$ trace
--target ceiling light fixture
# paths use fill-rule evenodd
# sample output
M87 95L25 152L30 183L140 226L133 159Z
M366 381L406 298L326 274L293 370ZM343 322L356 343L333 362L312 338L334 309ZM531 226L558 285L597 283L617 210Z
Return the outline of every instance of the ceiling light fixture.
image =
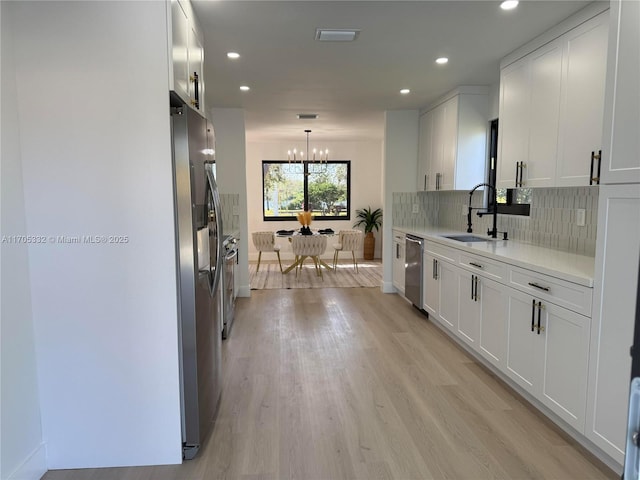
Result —
M228 52L227 55L228 58L231 59L237 59L241 56L236 52Z
M435 60L436 63L442 65L448 63L449 59L446 57L440 57Z
M309 129L305 129L304 131L306 135L306 160L304 160L305 156L305 152L303 151L298 152L296 148L287 152L289 164L285 168L286 173L304 173L305 175L309 175L309 173L319 173L325 171L328 159L329 150L325 149L318 152L316 148L311 151L312 155L311 159L309 158L310 150L310 140L309 136L312 131ZM305 173L305 164L308 170Z
M500 8L504 10L510 10L514 9L518 6L519 2L518 0L505 0L500 4Z
M249 91L250 89L250 87L245 85L243 85L239 87L241 91Z
M348 42L355 41L359 35L360 31L359 29L332 29L316 28L315 40L319 41L340 42Z
M400 90L400 94L405 95L409 94L410 93L410 89L406 88Z

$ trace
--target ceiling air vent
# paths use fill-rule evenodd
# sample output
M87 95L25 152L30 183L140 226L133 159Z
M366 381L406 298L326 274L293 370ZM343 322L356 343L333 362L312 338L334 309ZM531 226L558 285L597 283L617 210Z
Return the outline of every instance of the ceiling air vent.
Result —
M299 113L298 115L297 113L297 118L303 120L313 119L317 119L319 115L318 114L310 113Z
M318 41L346 42L350 42L356 40L360 32L360 29L329 29L317 28L315 38Z

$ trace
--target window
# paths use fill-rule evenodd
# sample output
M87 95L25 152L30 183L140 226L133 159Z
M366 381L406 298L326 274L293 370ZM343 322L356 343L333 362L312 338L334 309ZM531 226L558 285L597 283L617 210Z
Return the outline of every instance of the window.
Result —
M501 214L520 215L530 216L531 188L521 188L517 189L497 188L496 191L497 211ZM498 122L498 118L490 122L489 149L489 165L487 182L495 187L496 183L497 160ZM488 204L490 210L493 206L493 199L489 195Z
M331 161L322 163L310 162L262 161L263 181L263 217L264 221L285 220L295 220L298 212L306 209L314 213L314 220L350 220L350 161Z

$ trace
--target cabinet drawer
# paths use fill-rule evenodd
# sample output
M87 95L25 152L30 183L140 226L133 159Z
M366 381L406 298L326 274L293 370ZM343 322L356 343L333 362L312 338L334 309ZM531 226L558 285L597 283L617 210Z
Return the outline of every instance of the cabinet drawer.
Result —
M573 311L587 316L591 316L592 301L592 289L584 286L553 277L517 267L511 267L509 277L509 281L511 285L520 290L530 294L538 298L543 299Z
M485 277L500 281L505 281L506 278L507 266L500 262L493 261L484 257L463 253L461 253L459 257L459 262L461 266L478 274Z
M432 242L426 242L424 249L425 253L428 253L439 259L453 263L458 263L458 260L460 253L458 250L454 249Z

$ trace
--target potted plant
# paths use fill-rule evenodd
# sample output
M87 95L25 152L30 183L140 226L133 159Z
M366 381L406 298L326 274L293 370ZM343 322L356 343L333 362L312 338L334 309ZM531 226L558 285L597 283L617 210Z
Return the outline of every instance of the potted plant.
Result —
M371 207L356 210L356 218L359 220L352 226L357 227L363 225L365 234L364 243L364 260L371 260L374 258L375 240L373 233L374 228L377 232L382 224L382 209L378 208L372 211Z

